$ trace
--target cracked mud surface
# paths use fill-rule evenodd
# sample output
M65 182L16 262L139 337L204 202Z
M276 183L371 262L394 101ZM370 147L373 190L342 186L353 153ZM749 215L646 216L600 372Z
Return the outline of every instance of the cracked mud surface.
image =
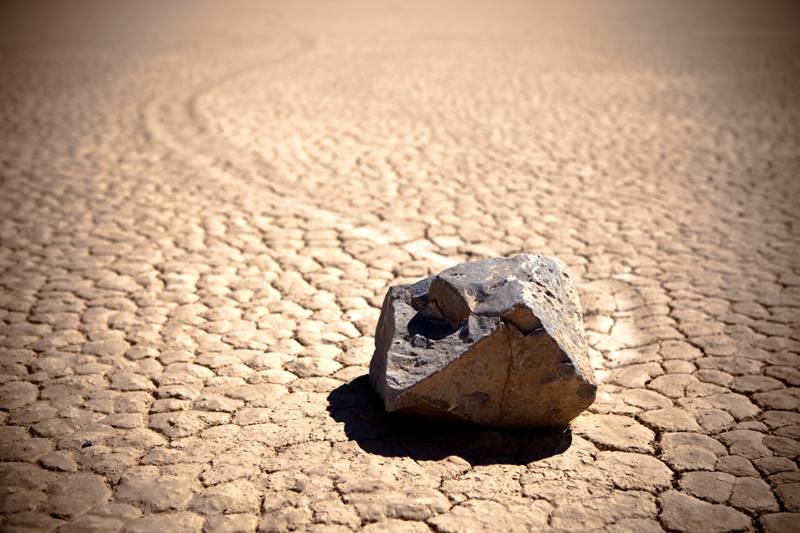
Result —
M800 202L799 18L774 4L671 4L669 8L626 3L465 7L461 4L235 4L19 2L2 5L0 34L0 529L84 531L313 531L740 530L791 531L800 525L800 312L797 207ZM386 417L365 382L379 307L388 285L417 279L462 260L525 251L556 255L572 268L585 310L592 361L601 384L597 402L564 433L515 434L457 426L428 426Z

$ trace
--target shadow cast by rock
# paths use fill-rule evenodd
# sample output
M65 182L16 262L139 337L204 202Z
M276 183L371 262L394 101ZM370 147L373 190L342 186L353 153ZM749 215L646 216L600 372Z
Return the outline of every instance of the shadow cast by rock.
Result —
M356 442L365 452L388 457L408 456L418 460L437 460L452 456L461 457L473 465L502 464L526 464L562 453L568 449L573 439L569 428L560 429L521 431L498 430L464 423L441 421L432 421L386 413L380 400L369 385L367 376L361 376L331 392L328 397L328 410L333 419L344 424L347 437Z

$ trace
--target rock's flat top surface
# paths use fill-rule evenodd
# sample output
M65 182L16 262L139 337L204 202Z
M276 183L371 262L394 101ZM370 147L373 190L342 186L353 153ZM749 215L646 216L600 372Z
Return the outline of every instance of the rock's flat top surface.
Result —
M800 475L797 468L800 393L798 231L800 127L800 29L788 3L686 2L487 3L485 8L458 3L290 2L41 2L2 2L0 27L0 528L159 531L299 530L324 531L626 530L763 528L773 533L800 523ZM389 423L365 382L381 300L390 284L413 281L468 259L514 255L527 249L558 257L572 268L584 310L589 352L600 386L597 400L567 434L530 435Z

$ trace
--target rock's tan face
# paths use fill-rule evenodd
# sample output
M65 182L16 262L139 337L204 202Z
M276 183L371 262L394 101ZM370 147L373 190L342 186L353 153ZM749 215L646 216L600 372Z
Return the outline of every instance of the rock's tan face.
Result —
M798 233L798 27L794 6L773 4L601 2L382 3L366 2L36 2L0 5L0 512L4 529L169 531L284 530L470 531L585 530L792 530L798 520L798 365ZM600 383L597 402L564 433L519 434L387 419L365 381L382 296L390 284L409 282L470 258L512 255L529 250L559 257L573 269L585 314L589 356Z

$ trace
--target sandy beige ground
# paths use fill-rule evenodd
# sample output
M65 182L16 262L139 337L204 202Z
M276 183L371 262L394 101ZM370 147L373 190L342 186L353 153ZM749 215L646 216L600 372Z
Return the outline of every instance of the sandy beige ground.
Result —
M0 529L86 531L347 531L730 530L797 531L800 526L800 269L798 215L800 199L800 25L796 14L767 3L568 3L495 5L323 2L312 4L114 2L3 2L0 33ZM522 251L556 254L579 275L595 369L602 383L598 400L570 431L521 435L457 427L428 426L387 418L364 382L378 309L388 284L419 277L461 260Z

